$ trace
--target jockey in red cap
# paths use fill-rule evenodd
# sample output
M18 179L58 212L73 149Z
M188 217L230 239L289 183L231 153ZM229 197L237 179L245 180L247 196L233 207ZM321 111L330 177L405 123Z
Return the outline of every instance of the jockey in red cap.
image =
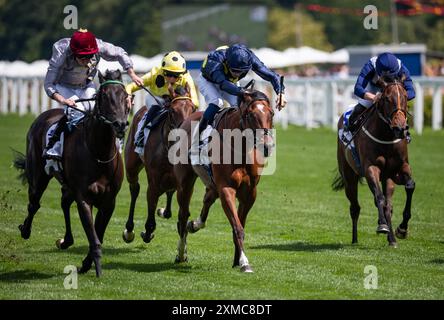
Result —
M94 34L84 29L81 29L73 34L71 38L64 38L56 42L53 46L53 52L50 61L44 84L45 91L49 97L63 105L72 106L82 110L94 107L94 101L90 101L76 104L75 100L92 98L96 92L96 88L93 80L98 71L97 67L101 57L108 61L118 61L134 82L138 85L143 85L143 80L134 73L132 61L125 50L96 38ZM62 133L67 125L73 126L83 118L83 114L71 108L65 108L65 116L61 118L57 126L53 131L44 152L43 157L47 159L52 159L57 161L61 160L61 144L56 144L59 140ZM131 106L131 100L129 96L128 102Z

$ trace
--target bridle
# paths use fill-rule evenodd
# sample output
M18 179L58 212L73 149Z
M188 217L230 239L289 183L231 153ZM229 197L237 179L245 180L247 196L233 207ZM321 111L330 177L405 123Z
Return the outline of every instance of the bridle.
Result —
M382 101L382 95L380 98L377 102L376 109L379 118L392 129L393 127L392 120L396 114L402 114L403 117L406 118L410 115L407 110L404 110L401 106L401 96L399 88L400 85L402 85L400 82L396 81L395 82L389 83L384 90L385 91L389 87L396 85L397 91L397 103L396 107L391 110L390 114L386 116L381 112L380 107L384 108L385 104L386 103L380 103L384 101Z

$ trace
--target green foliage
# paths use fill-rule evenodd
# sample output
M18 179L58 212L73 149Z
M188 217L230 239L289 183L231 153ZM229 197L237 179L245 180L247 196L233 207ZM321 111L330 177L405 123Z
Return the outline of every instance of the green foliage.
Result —
M121 235L126 221L130 198L128 184L124 183L118 196L116 209L107 229L103 246L103 277L96 280L94 272L78 276L78 290L65 290L63 268L68 265L80 265L88 249L86 238L74 204L71 216L75 245L64 252L55 248L55 240L64 235L64 220L60 205L60 187L55 181L51 182L41 201L41 207L34 219L31 238L26 240L21 239L17 227L25 219L27 202L26 188L16 179L17 171L11 167L12 155L8 147L24 152L26 132L34 118L30 116L2 115L0 122L0 173L0 299L174 299L178 300L201 299L374 299L444 299L442 246L444 241L443 193L444 131L433 132L427 129L422 137L413 133L413 142L409 146L409 156L417 186L413 198L410 237L406 240L399 240L399 249L388 249L386 237L376 235L377 213L373 199L367 186L359 186L359 199L362 210L359 221L359 245L351 245L351 220L349 214L349 204L343 192L335 193L330 188L332 169L336 167L336 133L324 128L311 130L290 126L287 131L277 130L277 170L274 175L261 177L256 203L248 216L245 232L245 250L255 274L241 274L238 268L231 268L234 251L231 229L218 199L211 209L206 228L188 236L188 263L179 265L174 263L178 238L176 227L178 203L173 200L173 217L168 220L157 219L156 236L150 244L144 244L138 235L143 229L146 217L146 178L143 169L140 175L141 190L135 212L136 239L130 244L123 243ZM395 226L400 222L405 199L404 187L397 185L393 200ZM363 285L366 265L377 266L379 278L377 290L366 290ZM198 181L191 203L191 217L195 219L200 211L204 188ZM158 205L165 205L165 198L161 197Z
M268 42L269 46L279 50L283 50L290 47L308 46L322 50L331 51L333 47L328 41L325 33L323 24L314 20L311 16L302 11L291 11L282 9L277 7L270 10L268 18L269 31Z

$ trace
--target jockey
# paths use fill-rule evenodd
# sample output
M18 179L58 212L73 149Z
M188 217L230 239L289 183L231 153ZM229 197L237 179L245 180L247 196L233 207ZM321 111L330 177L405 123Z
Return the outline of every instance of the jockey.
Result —
M186 62L183 56L178 51L172 51L165 54L161 62L161 66L153 67L151 71L142 76L143 85L147 87L154 96L156 96L156 100L151 95L147 95L146 100L146 107L148 111L144 115L142 119L143 123L135 140L135 144L136 148L143 148L144 138L144 129L160 112L165 101L161 96L170 95L168 88L171 85L174 91L178 86L184 87L188 84L190 89L191 99L196 108L199 106L199 102L193 79L186 68ZM142 88L136 83L131 83L126 86L127 93L131 95L136 91L140 90Z
M245 90L237 86L237 82L246 76L251 69L262 78L270 82L278 96L277 103L280 103L280 108L284 107L286 102L283 85L281 88L279 75L267 68L251 50L242 44L232 44L234 45L220 47L209 53L201 68L201 72L198 78L198 84L199 90L204 97L208 106L203 115L199 125L199 142L200 140L200 135L205 128L212 123L216 114L223 106L223 100L227 101L231 107L236 107L238 103L238 97L242 96Z
M358 98L358 103L354 108L350 116L346 130L353 132L356 128L356 120L363 111L372 106L379 94L380 90L376 83L380 79L390 82L397 79L400 80L404 74L405 78L403 84L407 92L407 97L409 101L415 98L415 92L412 80L410 77L410 72L395 55L386 52L371 58L364 66L361 70L354 88L354 93Z
M125 50L96 38L93 34L85 29L81 29L73 34L71 38L64 38L56 42L53 46L53 51L44 83L44 88L48 96L61 104L75 107L81 110L94 107L94 100L90 105L89 102L75 103L75 99L86 99L94 97L96 90L93 80L98 71L97 66L101 57L108 61L118 61L135 83L142 84L142 80L136 75L133 69L133 64ZM54 146L69 123L71 127L83 118L83 114L71 108L65 107L65 114L59 121L57 126L49 140L43 154L43 159L52 159L57 161L61 161L61 154L57 147Z

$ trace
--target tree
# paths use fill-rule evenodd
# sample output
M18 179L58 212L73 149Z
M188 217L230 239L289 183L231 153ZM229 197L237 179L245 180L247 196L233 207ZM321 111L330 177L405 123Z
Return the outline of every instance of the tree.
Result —
M280 8L274 8L269 11L268 23L269 25L269 31L268 42L270 46L276 49L281 50L291 47L308 46L322 50L330 51L333 47L328 41L324 30L324 26L322 22L315 21L311 16L300 10L287 10Z

